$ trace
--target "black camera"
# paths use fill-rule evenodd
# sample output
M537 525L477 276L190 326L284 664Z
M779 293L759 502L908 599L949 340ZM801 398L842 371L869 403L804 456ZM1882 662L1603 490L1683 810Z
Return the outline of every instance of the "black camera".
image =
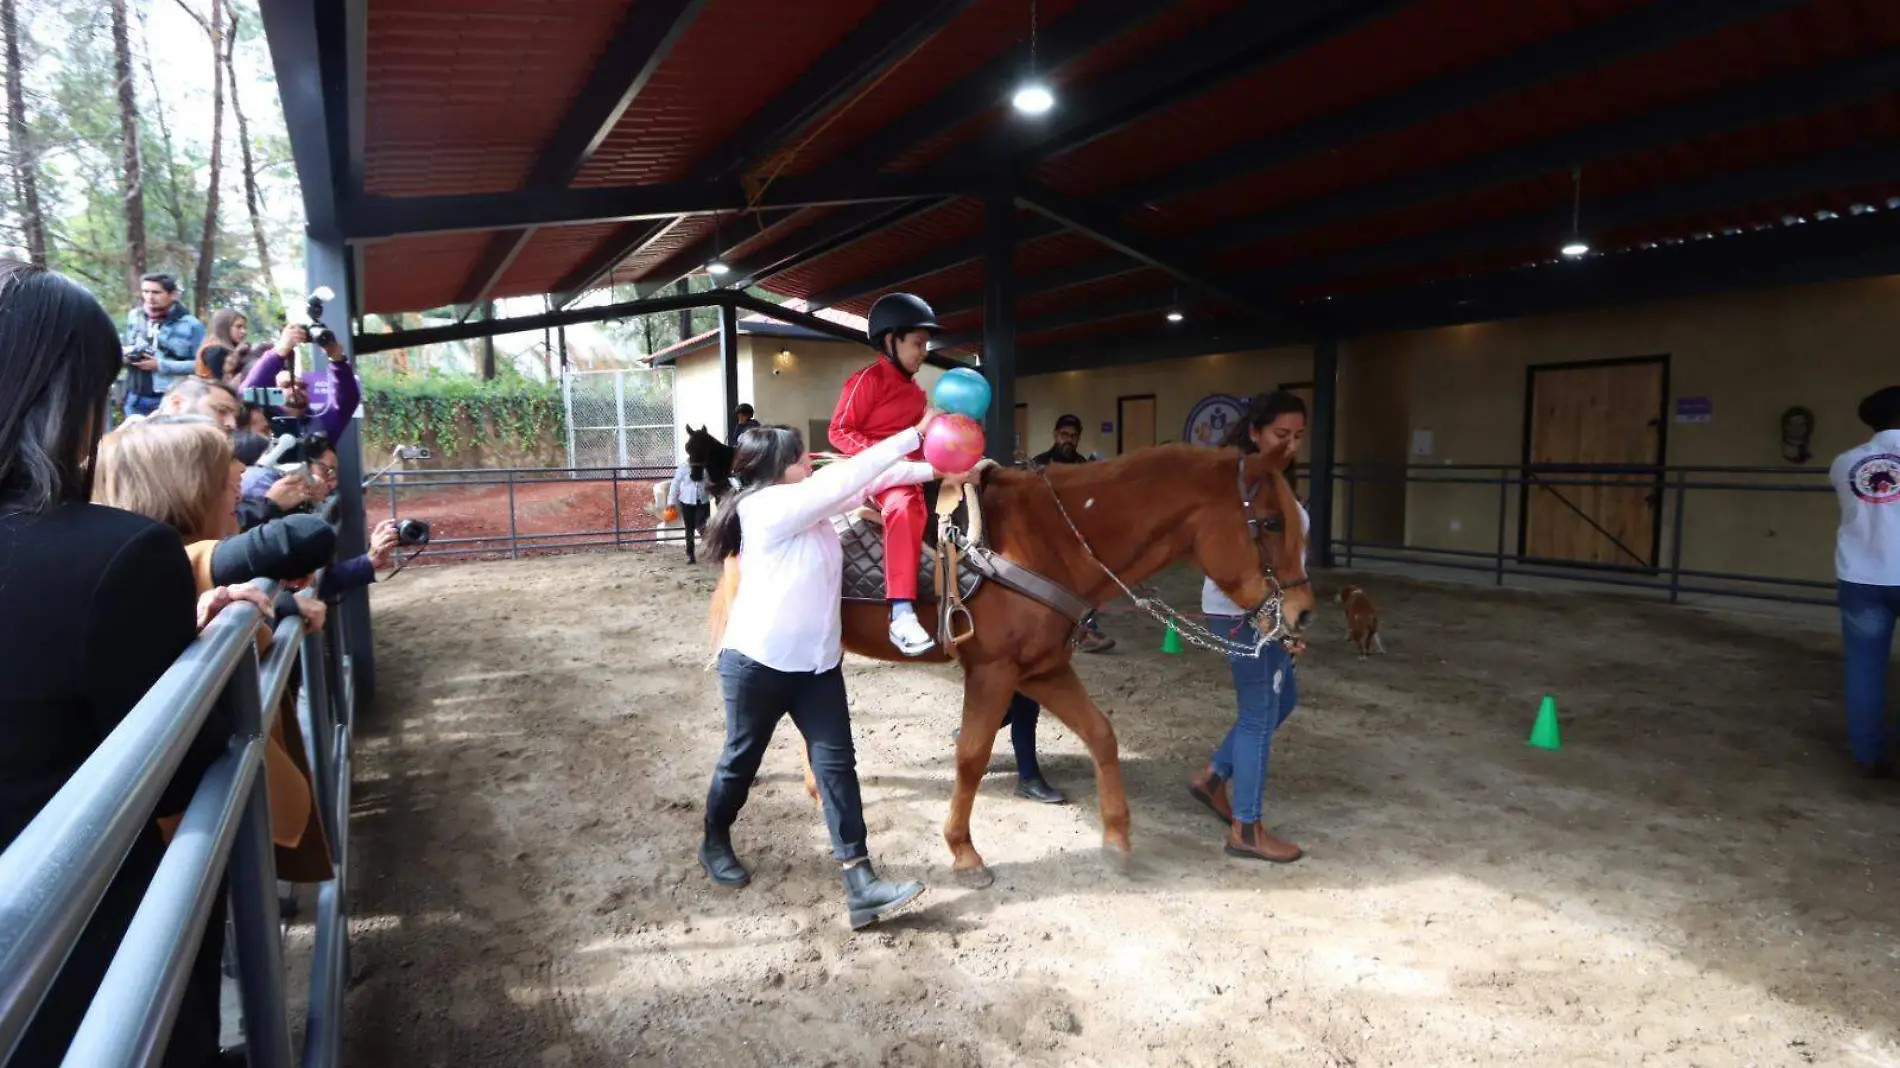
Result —
M146 358L153 358L157 354L150 346L141 344L136 346L122 349L122 363L128 367L134 366L136 362Z
M397 528L398 546L426 546L430 539L430 528L427 521L415 519L405 519L400 521Z
M327 287L319 287L308 296L306 307L308 322L308 330L311 342L321 348L326 348L337 341L334 332L321 322L324 311L325 302L334 298L334 292Z

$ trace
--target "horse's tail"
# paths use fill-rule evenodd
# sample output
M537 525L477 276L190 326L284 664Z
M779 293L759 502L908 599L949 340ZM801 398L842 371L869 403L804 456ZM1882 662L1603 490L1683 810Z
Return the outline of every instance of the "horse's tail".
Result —
M721 577L713 593L709 609L709 644L711 658L715 659L722 644L733 600L736 595L739 581L739 559L736 554L723 560Z

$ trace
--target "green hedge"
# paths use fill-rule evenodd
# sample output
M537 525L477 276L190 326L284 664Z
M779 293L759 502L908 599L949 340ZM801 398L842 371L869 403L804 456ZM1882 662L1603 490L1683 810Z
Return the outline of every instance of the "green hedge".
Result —
M367 437L374 442L428 442L438 453L463 454L475 449L529 452L552 441L565 441L566 428L560 387L509 376L490 381L447 375L402 376L371 374L361 377Z

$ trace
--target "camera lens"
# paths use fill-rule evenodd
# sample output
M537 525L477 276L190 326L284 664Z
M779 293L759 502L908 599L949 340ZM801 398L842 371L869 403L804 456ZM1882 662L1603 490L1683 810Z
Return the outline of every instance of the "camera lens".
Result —
M425 545L429 542L430 534L429 524L425 521L412 519L404 519L399 524L397 530L399 544L404 546Z

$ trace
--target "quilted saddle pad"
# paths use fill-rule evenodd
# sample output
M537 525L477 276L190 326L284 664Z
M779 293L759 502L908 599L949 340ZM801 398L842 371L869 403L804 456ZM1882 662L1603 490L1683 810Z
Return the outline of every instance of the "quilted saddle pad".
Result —
M854 512L832 518L843 552L842 600L847 601L886 603L884 529L881 524L866 519ZM930 537L924 547L920 560L919 592L934 592L936 554ZM970 598L981 585L982 579L972 568L959 567L959 584L963 598Z

